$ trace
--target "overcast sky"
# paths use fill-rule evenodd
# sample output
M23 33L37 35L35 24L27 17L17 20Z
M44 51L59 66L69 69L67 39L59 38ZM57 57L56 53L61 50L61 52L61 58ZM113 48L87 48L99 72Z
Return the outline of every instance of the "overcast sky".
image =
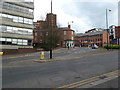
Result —
M112 25L118 25L118 1L120 0L53 0L53 13L56 14L57 14L57 24L58 24L62 27L67 27L69 21L70 25L71 23L71 28L76 31L74 32L81 33L82 33L90 29L95 28L106 28L106 24L105 17L106 13L105 12L106 8L111 9L111 12L108 12L108 16L109 26ZM44 20L46 18L46 14L51 12L50 3L51 5L51 0L34 0L35 9L34 10L34 21L40 20ZM73 24L72 22L73 20Z

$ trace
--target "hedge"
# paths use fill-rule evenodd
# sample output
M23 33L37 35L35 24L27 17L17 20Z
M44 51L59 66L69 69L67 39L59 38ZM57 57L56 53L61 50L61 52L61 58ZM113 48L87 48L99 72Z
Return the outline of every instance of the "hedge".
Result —
M120 45L107 45L109 46L105 45L104 44L104 48L109 49L120 49Z

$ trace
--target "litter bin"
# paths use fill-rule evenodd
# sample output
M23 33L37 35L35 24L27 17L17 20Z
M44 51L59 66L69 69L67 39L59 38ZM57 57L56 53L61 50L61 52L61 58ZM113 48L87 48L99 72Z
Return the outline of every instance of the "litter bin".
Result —
M40 60L44 59L44 51L41 51L40 54Z

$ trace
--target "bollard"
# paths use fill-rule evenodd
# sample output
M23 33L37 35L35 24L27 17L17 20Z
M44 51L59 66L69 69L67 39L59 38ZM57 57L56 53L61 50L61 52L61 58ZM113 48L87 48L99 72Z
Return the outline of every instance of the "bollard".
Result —
M44 59L44 52L42 50L40 53L40 60Z
M0 56L3 56L3 52L0 52Z

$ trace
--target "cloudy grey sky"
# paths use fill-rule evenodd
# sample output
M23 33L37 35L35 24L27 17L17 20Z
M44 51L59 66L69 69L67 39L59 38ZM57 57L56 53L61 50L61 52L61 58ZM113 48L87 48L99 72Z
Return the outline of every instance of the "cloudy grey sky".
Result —
M57 23L60 24L61 27L67 27L69 21L70 25L71 23L71 28L77 32L78 33L82 33L90 29L95 28L106 28L106 24L105 17L106 13L105 12L106 8L111 9L111 12L108 12L108 15L109 25L118 25L118 1L120 0L53 0L53 13L56 14L57 14ZM50 13L50 4L51 0L34 0L35 7L34 14L34 21L45 19L47 13ZM73 24L72 22L73 20Z

